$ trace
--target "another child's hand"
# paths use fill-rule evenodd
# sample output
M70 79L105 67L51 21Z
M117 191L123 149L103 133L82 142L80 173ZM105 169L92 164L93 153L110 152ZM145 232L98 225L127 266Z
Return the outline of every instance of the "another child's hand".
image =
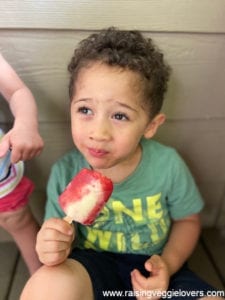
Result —
M44 264L48 266L52 266L57 265L65 261L69 254L71 249L71 245L74 238L74 228L68 223L62 219L52 218L46 221L45 221L39 232L37 236L36 250L38 254L40 261Z
M137 300L151 299L155 300L161 298L160 293L167 291L169 283L169 272L166 264L163 260L159 255L152 255L145 263L145 269L150 272L150 276L146 278L136 269L131 272L131 280L134 291L137 291Z
M40 154L44 144L42 139L37 130L28 125L14 125L14 127L4 135L0 143L0 157L3 157L10 148L12 150L11 155L11 162L16 163L21 160L26 160L31 159L39 154Z

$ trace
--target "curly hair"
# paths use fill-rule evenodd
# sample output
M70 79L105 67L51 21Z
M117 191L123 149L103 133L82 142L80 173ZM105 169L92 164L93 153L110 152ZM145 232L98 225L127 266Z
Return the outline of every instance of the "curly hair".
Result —
M87 67L94 62L101 62L108 65L130 70L139 74L140 76L140 80L144 83L143 88L144 102L147 104L153 118L161 109L163 103L164 95L166 91L170 73L170 68L164 60L163 55L150 38L145 38L139 31L133 30L134 31L119 30L113 27L112 27L93 34L80 42L77 49L75 49L73 56L68 66L68 70L71 74L69 86L69 95L71 99L74 93L76 79L81 68Z

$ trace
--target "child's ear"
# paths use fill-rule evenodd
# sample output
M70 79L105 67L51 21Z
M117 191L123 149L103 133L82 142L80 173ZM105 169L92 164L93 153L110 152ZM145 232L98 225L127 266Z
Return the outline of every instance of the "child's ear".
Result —
M165 121L166 117L165 114L161 113L160 113L154 117L148 125L144 133L144 137L147 139L149 139L153 137L156 133L160 125L162 125Z

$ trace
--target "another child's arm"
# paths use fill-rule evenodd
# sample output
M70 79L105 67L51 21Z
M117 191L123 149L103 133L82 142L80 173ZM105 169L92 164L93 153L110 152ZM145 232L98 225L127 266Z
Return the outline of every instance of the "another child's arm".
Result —
M132 284L134 290L151 291L166 291L168 287L170 278L174 273L178 271L183 264L189 257L193 251L195 247L199 237L200 231L200 224L199 215L195 214L190 216L183 219L174 221L170 235L167 243L165 247L161 256L153 255L150 259L146 261L145 266L146 270L151 273L148 278L144 277L138 270L134 270L131 274L131 278ZM148 297L137 297L138 300L146 299ZM159 299L156 294L152 299Z
M37 236L36 250L38 254L40 261L44 264L48 266L52 266L57 265L65 261L69 254L71 249L71 245L74 239L74 228L70 224L63 220L58 218L52 218L46 221L45 221L40 230Z
M12 153L11 158L13 164L21 160L30 159L39 154L43 147L43 141L38 130L38 124L37 109L34 97L29 89L22 81L13 69L0 54L0 92L4 97L8 103L11 111L14 117L14 124L12 129L2 138L0 146L0 157L4 156L8 149L12 148Z

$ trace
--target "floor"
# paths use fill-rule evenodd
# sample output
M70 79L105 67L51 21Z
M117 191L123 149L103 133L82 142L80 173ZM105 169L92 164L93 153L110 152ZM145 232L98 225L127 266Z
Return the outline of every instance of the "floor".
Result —
M191 268L207 281L219 289L220 290L225 291L225 237L215 229L204 229L201 238L197 247L189 262ZM23 261L14 243L12 242L0 242L0 300L19 300L19 296L24 285L28 277L28 273Z

